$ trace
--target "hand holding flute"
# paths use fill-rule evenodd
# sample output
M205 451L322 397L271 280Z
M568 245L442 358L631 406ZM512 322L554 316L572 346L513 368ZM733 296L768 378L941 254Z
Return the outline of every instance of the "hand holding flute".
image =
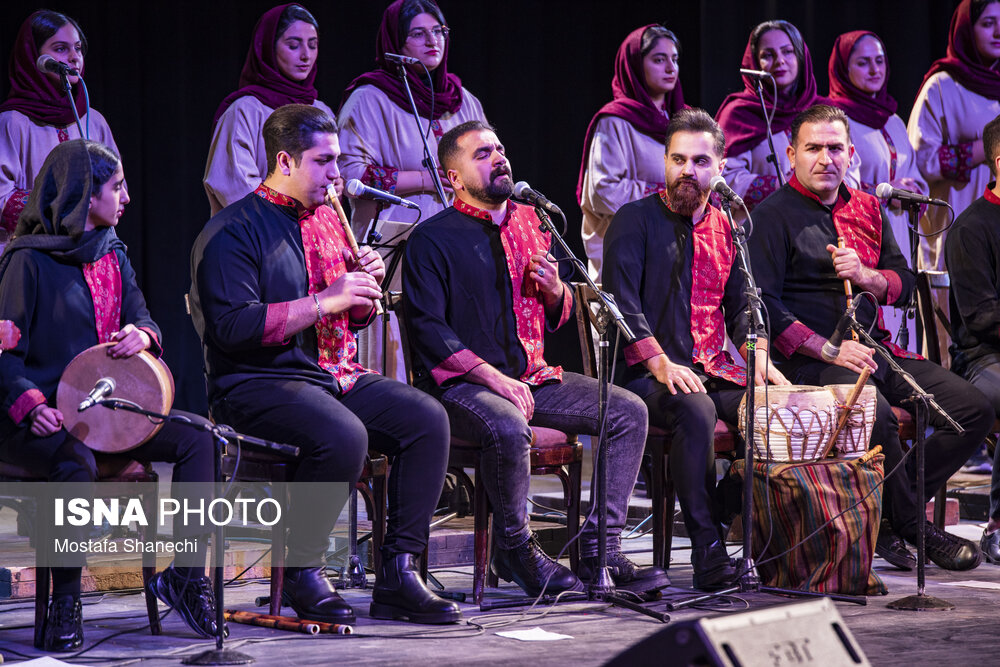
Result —
M334 185L327 185L327 200L335 212L342 226L349 248L349 254L359 269L371 275L380 282L385 272L384 262L379 254L367 246L362 250L358 245L349 221L338 198ZM380 300L374 300L375 313L379 315L383 314L383 309Z

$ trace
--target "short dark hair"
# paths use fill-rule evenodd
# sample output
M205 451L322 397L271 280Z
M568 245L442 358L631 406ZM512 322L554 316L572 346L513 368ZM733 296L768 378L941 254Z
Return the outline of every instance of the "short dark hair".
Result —
M263 133L267 162L268 176L273 173L277 164L277 154L283 151L291 155L297 167L300 162L303 152L315 145L314 133L336 134L338 129L335 121L328 113L314 106L302 104L288 104L278 108L268 117L263 126Z
M849 120L845 112L840 108L822 104L817 104L799 113L794 119L791 126L791 144L794 148L797 144L798 134L801 126L808 123L835 122L842 122L847 132L848 143L851 140Z
M310 24L319 32L319 26L318 22L310 12L300 5L296 4L291 4L285 8L279 18L274 37L275 45L288 28L295 22L300 21Z
M759 69L758 48L760 39L766 33L773 30L780 30L786 33L793 47L798 66L798 73L796 83L796 90L803 79L804 73L805 45L801 33L793 24L784 20L772 20L759 23L751 33L750 40L751 53L755 63Z
M91 164L92 186L92 194L100 199L101 189L111 178L115 173L120 163L120 156L111 148L94 140L85 140L84 144L89 156Z
M443 27L446 23L442 11L434 0L404 0L398 16L397 37L397 43L400 49L404 45L407 39L411 23L414 18L423 13L431 14Z
M991 3L1000 1L1000 0L971 0L970 7L970 13L971 23L974 25L978 20L986 9Z
M987 164L994 179L997 177L996 166L996 160L1000 155L1000 116L998 116L984 126L983 137L983 142Z
M678 132L685 132L698 133L705 132L710 134L714 141L714 150L720 159L724 157L726 147L724 133L720 126L711 115L701 108L686 108L678 111L671 116L667 128L664 146L665 152L669 151L670 143L673 135Z
M458 143L462 136L471 132L478 131L488 131L496 133L496 129L488 123L480 120L470 120L452 128L442 136L439 142L438 149L438 160L441 167L445 170L449 168L448 164L452 163L459 150Z
M681 46L680 41L672 31L661 25L651 25L642 33L640 44L640 56L643 58L649 54L660 40L665 38L673 42L680 54Z
M85 56L88 49L88 42L80 26L73 18L61 13L49 10L40 10L31 17L30 22L32 37L36 50L40 50L44 43L68 23L73 25L79 35L82 45L82 50Z

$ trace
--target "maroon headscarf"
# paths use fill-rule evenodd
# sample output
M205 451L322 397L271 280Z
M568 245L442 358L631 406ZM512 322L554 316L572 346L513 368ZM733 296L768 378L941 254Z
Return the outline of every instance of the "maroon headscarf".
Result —
M10 92L6 100L0 106L0 111L16 110L39 122L57 126L65 126L73 123L75 118L64 91L59 83L37 69L36 62L40 54L34 42L31 27L32 19L42 11L38 11L29 16L20 27L10 58L9 68ZM86 113L87 107L83 87L79 83L74 85L73 91L74 101L77 112L81 117Z
M576 193L578 202L582 196L583 182L594 132L598 120L605 115L617 116L627 121L639 131L661 142L665 140L668 120L661 109L655 106L646 87L641 44L643 35L648 28L661 26L658 24L649 24L631 32L622 43L617 52L612 83L613 100L602 107L592 119L586 132L584 149ZM679 78L674 89L666 94L664 102L668 114L672 115L685 106L681 84Z
M946 57L934 62L921 83L921 90L931 76L940 71L946 72L962 86L975 93L992 100L1000 100L1000 72L983 64L976 46L971 15L971 0L963 0L952 15Z
M341 108L355 88L365 85L374 85L386 94L393 102L406 111L410 111L410 105L402 81L396 74L396 65L385 60L384 53L402 54L402 44L398 43L399 27L399 16L405 0L396 0L384 12L376 44L376 69L361 75L353 80L343 93ZM447 71L449 44L446 38L442 58L438 67L432 72L433 92L426 84L421 65L409 66L411 71L420 73L409 77L410 85L419 114L424 117L430 117L433 100L433 119L437 119L446 113L456 113L462 106L462 87L459 77Z
M742 76L745 90L726 97L715 117L724 131L727 144L727 156L740 154L759 144L766 136L766 123L756 91L755 79L747 76ZM777 108L773 107L773 93L765 82L764 99L769 113L773 110L772 133L785 132L799 113L818 103L827 103L826 99L817 95L812 60L808 47L803 41L803 58L799 65L799 84L793 97L778 93ZM749 39L741 64L744 69L761 69Z
M284 10L296 3L291 3L274 7L263 14L255 26L253 36L241 74L239 82L239 88L224 99L215 113L213 123L217 122L220 117L236 99L248 95L256 97L263 104L274 109L287 104L298 103L312 105L317 97L317 91L314 85L317 70L318 58L304 81L294 81L285 76L278 67L274 48L278 23Z
M881 129L897 109L897 102L888 92L889 67L888 58L885 59L885 77L882 87L874 96L861 90L850 81L849 72L849 59L856 44L862 37L870 36L881 42L880 38L871 31L860 30L842 34L835 40L829 61L828 70L830 86L828 99L832 104L844 110L849 118L872 128Z

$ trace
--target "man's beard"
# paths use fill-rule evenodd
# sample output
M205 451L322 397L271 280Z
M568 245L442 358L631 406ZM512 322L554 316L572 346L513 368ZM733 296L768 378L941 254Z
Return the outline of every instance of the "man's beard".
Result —
M512 196L514 187L509 168L505 168L501 167L493 171L490 175L490 180L483 189L477 186L467 185L466 187L469 193L476 199L491 205L499 205L507 200ZM508 179L496 180L500 175L507 175Z
M695 211L707 202L709 192L708 188L702 189L697 181L692 178L685 177L677 180L673 183L667 185L667 197L671 208L674 212L689 217L693 215Z

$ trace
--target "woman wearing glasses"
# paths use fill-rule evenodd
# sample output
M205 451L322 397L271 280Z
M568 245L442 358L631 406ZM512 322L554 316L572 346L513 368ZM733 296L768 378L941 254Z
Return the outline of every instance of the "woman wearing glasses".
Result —
M318 41L318 23L309 11L297 4L286 4L269 9L257 23L239 82L239 88L227 96L216 111L213 137L203 181L210 202L212 215L255 190L267 174L266 157L262 133L263 123L277 107L292 103L311 104L333 116L331 109L318 98L314 83L317 71ZM340 192L343 182L338 180L335 184Z
M376 69L357 77L346 89L339 113L341 155L338 163L345 179L357 179L366 185L409 199L420 206L422 220L432 216L451 202L441 202L436 193L434 179L441 181L447 199L452 197L444 175L430 173L422 167L423 146L419 132L424 132L431 152L436 158L438 141L450 128L470 120L486 120L480 102L462 86L459 77L447 71L449 31L441 10L433 0L396 0L385 10L376 43ZM369 368L383 369L380 327L370 327L361 346L361 363ZM385 58L386 52L419 59L419 64L407 65L407 75L420 118L420 131L412 118L410 103L396 65ZM396 324L391 322L385 375L405 382ZM353 199L352 227L359 236L365 233L375 215L375 202ZM389 205L378 219L399 222L417 222L416 212ZM398 271L388 289L399 289Z

